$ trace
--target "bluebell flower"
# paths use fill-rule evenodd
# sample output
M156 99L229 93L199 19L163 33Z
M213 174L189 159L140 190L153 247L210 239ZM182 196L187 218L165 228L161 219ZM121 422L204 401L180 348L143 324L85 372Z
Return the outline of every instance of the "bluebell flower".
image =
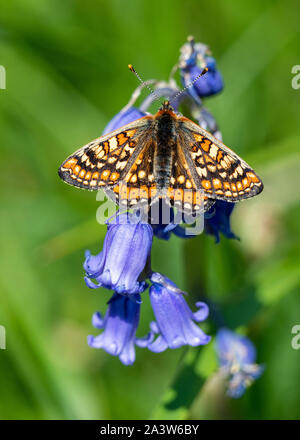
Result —
M187 235L184 227L181 226L177 224L169 223L171 224L162 224L152 225L154 234L157 238L165 240L169 240L172 234L173 234L181 238L188 238L197 236L195 235Z
M199 106L197 106L192 112L194 118L201 127L210 132L214 136L222 142L222 135L218 127L217 123L215 119L212 115L206 108Z
M206 66L208 68L208 72L197 80L187 91L194 99L197 103L201 104L201 98L210 96L220 92L223 88L223 82L221 74L217 68L215 59L210 54L208 46L201 43L195 43L193 38L189 38L188 42L181 48L181 54L179 63L181 78L184 87L193 82Z
M106 236L104 242L103 249L98 255L94 256L87 250L84 265L86 275L85 279L87 286L94 289L100 287L104 287L115 291L120 294L135 294L143 292L147 286L146 281L139 279L146 266L147 261L151 251L153 233L152 228L149 224L131 220L130 214L122 214L117 216L117 222L108 225ZM92 282L93 278L97 283Z
M229 380L227 393L230 397L237 398L241 397L244 393L247 387L256 379L260 377L264 369L264 367L255 363L256 361L256 350L252 342L246 337L240 335L226 328L222 328L217 332L216 339L216 349L222 372L227 376Z
M189 236L185 234L185 229L177 223L175 217L173 208L168 205L165 201L161 200L157 204L152 206L150 222L152 226L154 235L158 238L165 240L169 240L172 234L172 233L182 238L188 238Z
M107 125L104 130L102 134L104 135L113 131L140 118L146 115L146 113L141 111L137 108L132 106L128 107L126 105L126 107L113 117L113 118Z
M149 337L148 349L154 352L161 352L169 348L173 349L186 345L197 346L207 344L211 338L203 332L195 322L200 322L205 320L208 315L208 307L205 303L199 302L195 303L198 309L194 314L191 310L184 299L184 293L169 279L158 273L153 273L150 278L153 284L150 288L150 299L156 321L151 323L151 337Z
M220 233L221 233L228 238L240 239L232 232L230 224L230 217L234 208L235 203L217 200L210 210L208 210L204 217L204 229L207 234L214 235L216 239L217 244L220 240Z
M94 348L101 348L111 355L118 356L121 362L125 365L132 365L135 360L135 345L142 347L147 345L148 341L148 337L136 339L136 331L139 323L140 311L140 305L141 299L139 294L133 295L129 298L118 294L114 294L110 301L104 319L99 312L93 314L92 323L95 328L103 330L101 334L97 336L88 335L88 344Z

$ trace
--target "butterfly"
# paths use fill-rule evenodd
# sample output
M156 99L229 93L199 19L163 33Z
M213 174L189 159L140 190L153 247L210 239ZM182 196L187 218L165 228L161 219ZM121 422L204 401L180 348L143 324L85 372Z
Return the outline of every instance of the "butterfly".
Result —
M175 113L168 99L162 105L156 115L147 115L91 142L81 148L65 160L59 169L59 176L67 183L82 188L93 190L103 189L117 204L133 208L152 204L159 199L164 200L184 213L195 214L209 209L217 199L232 202L236 202L259 194L263 188L262 181L250 166L229 148L211 134L187 118Z

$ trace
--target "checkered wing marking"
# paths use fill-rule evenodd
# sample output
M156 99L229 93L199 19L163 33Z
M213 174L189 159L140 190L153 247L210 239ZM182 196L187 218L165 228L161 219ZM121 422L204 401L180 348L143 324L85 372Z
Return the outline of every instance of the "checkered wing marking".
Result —
M59 176L67 183L82 188L93 190L109 186L110 187L115 185L124 178L129 169L143 147L144 139L144 134L152 117L146 116L106 135L98 138L81 148L65 160L59 169Z
M231 150L218 140L214 136L191 121L185 118L181 118L183 131L182 131L183 137L181 141L185 147L184 151L187 156L192 159L193 167L200 178L200 184L206 196L212 198L234 202L258 195L263 189L263 184L261 180L250 166Z
M176 207L181 211L187 214L197 215L207 210L214 204L214 200L208 198L202 189L198 187L191 173L190 168L185 158L182 148L179 143L173 162L170 184L166 196L167 201L169 201L172 206Z
M152 139L152 135L144 138L143 148L137 156L134 162L121 182L120 182L112 188L105 191L108 196L121 206L125 206L129 208L139 207L146 204L150 206L157 197L158 193L156 184L154 180L154 176L153 163L156 146Z

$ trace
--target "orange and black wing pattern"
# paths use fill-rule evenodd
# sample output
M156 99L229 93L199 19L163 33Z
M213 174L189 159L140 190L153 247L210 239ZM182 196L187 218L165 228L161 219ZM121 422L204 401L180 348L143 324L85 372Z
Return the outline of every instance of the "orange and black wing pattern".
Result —
M144 138L142 149L136 157L135 160L125 174L120 182L112 188L105 189L105 191L118 205L130 208L138 207L142 205L151 205L158 195L157 186L154 177L154 164L153 166L156 144L153 142L151 134Z
M173 161L170 182L166 195L166 200L173 206L177 208L182 212L189 214L196 215L202 213L210 208L214 204L214 200L210 199L205 195L203 190L198 186L193 176L188 163L185 158L182 146L178 143L176 153Z
M92 190L96 190L104 187L116 185L127 173L135 159L139 154L143 147L143 133L148 124L151 117L146 116L138 120L102 137L98 138L81 148L65 160L59 169L59 176L67 183L82 188Z
M263 184L261 180L251 167L242 159L212 135L188 119L182 118L181 142L184 146L185 155L192 159L193 165L191 172L196 175L195 179L200 179L199 184L205 195L210 198L223 200L232 202L236 202L259 194L263 189Z
M154 172L154 159L156 155L157 144L149 136L149 141L144 143L143 149L137 157L134 163L121 182L111 188L106 188L105 191L109 197L121 206L128 208L139 208L143 206L150 206L159 199L163 199L170 205L185 213L195 215L202 213L214 204L214 200L208 198L202 189L198 189L191 175L188 165L182 152L178 149L173 159L170 181L168 187L163 189L158 189Z

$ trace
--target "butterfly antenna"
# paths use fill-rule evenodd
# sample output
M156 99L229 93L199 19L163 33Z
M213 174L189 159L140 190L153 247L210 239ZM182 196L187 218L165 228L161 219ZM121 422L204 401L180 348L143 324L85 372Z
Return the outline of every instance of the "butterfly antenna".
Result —
M202 70L202 71L193 81L189 83L181 90L174 96L172 97L172 101L177 98L188 89L193 86L193 85L197 80L208 72L208 68L207 67Z
M158 99L159 97L155 92L147 83L148 82L143 81L139 74L137 72L132 65L133 64L129 64L128 67L131 72L135 74L135 75L138 79L143 87L146 87L155 98Z

